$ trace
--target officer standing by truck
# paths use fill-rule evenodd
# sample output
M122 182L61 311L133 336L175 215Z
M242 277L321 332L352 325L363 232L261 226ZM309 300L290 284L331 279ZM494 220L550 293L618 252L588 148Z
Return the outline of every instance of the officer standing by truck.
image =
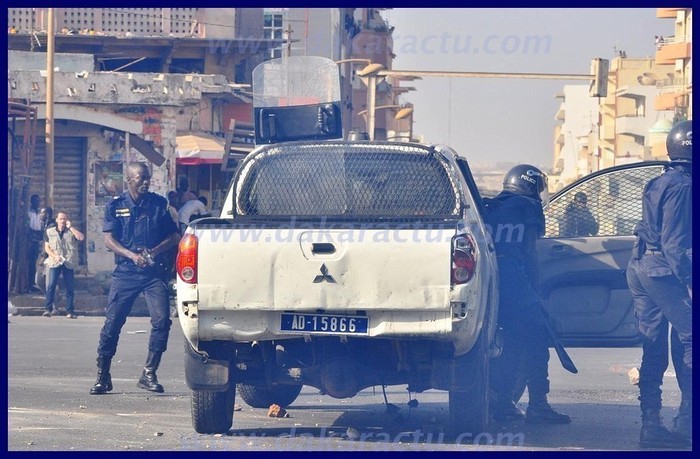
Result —
M640 401L643 422L640 434L640 446L651 448L682 447L689 446L692 439L692 121L683 121L672 128L666 140L667 151L671 162L662 175L651 180L645 187L643 199L642 220L635 229L637 240L634 253L627 270L627 279L633 298L643 344L643 353L639 379ZM682 396L679 412L675 418L672 432L666 429L660 419L662 378L668 366L668 326L672 326L671 341L671 354Z
M493 417L498 421L507 421L523 419L529 423L554 424L565 424L571 421L569 416L556 412L546 400L549 389L548 369L550 337L542 307L542 300L538 292L539 288L538 263L536 248L536 240L544 235L544 219L543 206L548 202L547 177L543 172L534 166L524 164L513 167L504 177L503 191L489 202L487 213L497 257L499 270L499 304L498 323L503 329L504 344L502 354L492 362L491 387L495 397L492 405ZM529 403L525 415L513 402L513 394L516 382L516 371L522 363L527 381Z
M115 253L116 268L113 273L107 305L105 322L101 331L97 354L97 381L89 392L94 395L103 394L112 390L112 384L110 372L111 361L116 352L119 335L136 298L140 293L144 293L151 319L151 330L148 347L149 351L143 373L137 384L139 388L154 392L163 392L163 387L157 382L156 371L160 363L162 353L166 350L171 320L167 282L170 271L169 258L164 256L173 247L178 244L180 238L177 226L168 210L168 203L165 198L149 191L151 175L146 165L142 163L132 163L127 166L127 191L107 204L103 225L106 246Z

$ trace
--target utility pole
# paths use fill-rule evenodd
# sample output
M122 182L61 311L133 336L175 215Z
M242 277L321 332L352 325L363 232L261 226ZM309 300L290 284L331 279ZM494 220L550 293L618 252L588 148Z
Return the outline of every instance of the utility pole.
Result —
M371 63L356 74L362 79L368 89L367 98L367 108L368 112L367 123L367 129L370 140L374 140L376 93L376 88L378 80L378 72L379 72L385 69L384 65L377 63ZM383 76L380 80L384 80Z
M286 31L285 29L286 38L287 40L285 53L286 57L290 57L291 55L291 39L293 31L291 28L291 24L289 24L288 23Z
M373 141L375 98L377 78L390 76L399 77L420 77L499 78L542 79L569 80L586 80L592 82L588 93L592 97L605 97L607 93L607 86L609 61L604 59L596 58L591 61L591 74L572 74L538 73L494 72L474 72L419 70L404 70L384 69L380 64L372 64L367 66L360 75L368 78L368 127L370 138ZM448 124L448 132L450 127Z
M54 59L55 47L54 24L54 8L48 8L47 43L47 71L46 94L46 118L45 122L46 160L46 180L45 197L46 205L55 209L54 194L54 169L55 165L54 107Z

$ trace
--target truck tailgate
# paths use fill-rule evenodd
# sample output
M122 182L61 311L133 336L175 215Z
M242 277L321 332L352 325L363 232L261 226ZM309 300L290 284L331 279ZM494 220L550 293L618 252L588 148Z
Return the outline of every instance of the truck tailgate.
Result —
M445 310L450 307L450 271L451 241L455 228L426 230L404 229L366 229L344 230L294 229L264 229L250 230L237 228L197 231L199 238L199 258L208 260L198 266L198 295L200 310L357 310L388 309Z

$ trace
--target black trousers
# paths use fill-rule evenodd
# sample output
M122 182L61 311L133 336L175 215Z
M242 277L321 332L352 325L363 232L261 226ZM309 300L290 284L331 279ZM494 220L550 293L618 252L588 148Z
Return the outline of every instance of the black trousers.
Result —
M518 372L523 371L527 381L530 404L545 401L549 390L548 367L550 338L544 320L546 320L541 309L541 296L531 287L531 282L518 266L510 266L504 263L499 268L500 280L498 324L503 328L503 347L501 355L491 362L490 384L497 401L505 403L512 400Z
M43 252L44 243L42 237L42 231L29 230L27 252L27 284L29 288L35 285L36 265L39 254Z
M135 300L140 293L144 294L150 316L151 328L148 349L154 352L164 352L167 348L167 343L171 324L169 298L167 284L163 279L153 275L132 272L117 267L113 274L105 315L105 321L101 332L97 353L99 358L111 358L115 355L121 330L126 321Z
M662 390L663 376L669 364L669 323L671 327L671 354L678 384L684 399L692 400L692 306L687 289L675 276L666 275L659 277L653 277L654 260L647 257L658 257L659 255L645 254L640 260L631 259L627 272L627 280L633 297L635 313L639 321L639 331L642 337L643 351L639 382L641 410L652 409L660 409L662 405Z

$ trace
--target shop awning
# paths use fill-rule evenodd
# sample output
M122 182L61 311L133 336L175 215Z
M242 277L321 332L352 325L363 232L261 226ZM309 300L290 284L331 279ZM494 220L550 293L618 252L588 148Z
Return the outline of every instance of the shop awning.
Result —
M199 133L188 133L176 136L176 164L186 166L206 164L221 164L223 160L224 146L224 140L208 133L201 132Z

